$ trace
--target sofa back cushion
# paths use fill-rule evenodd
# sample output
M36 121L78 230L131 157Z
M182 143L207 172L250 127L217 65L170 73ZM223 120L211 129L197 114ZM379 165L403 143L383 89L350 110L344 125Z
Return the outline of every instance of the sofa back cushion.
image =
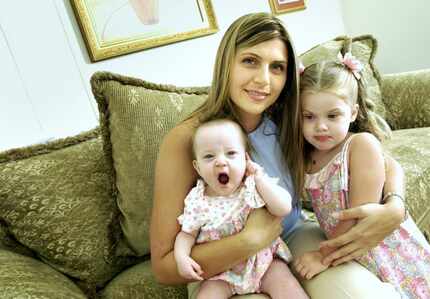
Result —
M163 137L168 131L191 112L203 103L207 96L207 88L177 88L173 86L155 84L137 79L105 72L100 72L93 75L91 81L93 92L98 104L100 115L100 121L106 157L110 167L110 173L113 179L113 187L116 192L116 200L121 213L120 221L124 238L117 248L117 255L143 255L149 253L149 228L152 205L154 169L159 147Z
M101 143L97 129L77 136L49 143L4 152L0 154L0 217L4 247L23 253L22 246L30 249L33 254L57 270L70 276L86 288L102 285L114 276L120 266L114 260L114 242L112 229L118 214L116 204L112 196L112 191Z

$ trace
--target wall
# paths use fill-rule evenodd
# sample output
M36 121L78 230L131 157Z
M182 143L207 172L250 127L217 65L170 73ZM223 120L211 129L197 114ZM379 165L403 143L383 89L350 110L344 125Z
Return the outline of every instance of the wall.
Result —
M95 71L104 70L142 78L148 81L186 86L208 85L210 83L215 52L223 33L229 24L238 17L249 12L270 11L268 0L212 0L219 27L217 34L151 49L91 64L71 7L68 0L43 0L39 1L17 0L5 0L0 2L0 83L0 150L23 146L60 137L70 136L97 126L98 116L96 104L92 96L89 84L89 78ZM339 0L307 0L307 9L300 11L281 15L294 39L298 53L302 52L316 44L345 33Z
M379 70L383 73L392 73L416 70L430 68L430 20L429 16L430 4L429 0L398 0L384 1L366 0L354 1L349 0L341 2L345 26L349 35L357 35L365 33L371 33L378 39L378 53L375 60Z

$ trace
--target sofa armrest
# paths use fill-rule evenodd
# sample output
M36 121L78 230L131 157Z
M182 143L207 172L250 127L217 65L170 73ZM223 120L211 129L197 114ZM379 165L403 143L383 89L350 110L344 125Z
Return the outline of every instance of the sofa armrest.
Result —
M399 129L426 127L430 127L430 68L424 70L416 71L383 75L382 78L382 99L386 109L386 120L394 130Z

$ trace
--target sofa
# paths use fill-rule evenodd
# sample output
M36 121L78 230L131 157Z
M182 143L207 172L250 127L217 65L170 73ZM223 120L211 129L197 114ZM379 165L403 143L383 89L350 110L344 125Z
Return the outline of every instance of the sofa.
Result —
M208 91L208 87L194 87L182 88L171 85L156 84L139 79L106 72L97 72L91 79L93 93L99 107L100 125L92 130L67 138L27 147L8 150L0 154L0 298L93 298L118 299L141 298L187 298L186 286L167 286L159 284L151 271L149 233L154 165L161 140L168 131L204 101ZM427 238L430 236L430 135L430 70L384 75L379 74L373 62L378 43L371 35L352 38L340 37L314 47L300 56L305 66L321 59L334 59L341 48L349 42L353 53L365 64L364 77L368 86L368 92L377 109L393 129L393 138L383 144L385 148L404 168L407 180L406 203L409 212Z

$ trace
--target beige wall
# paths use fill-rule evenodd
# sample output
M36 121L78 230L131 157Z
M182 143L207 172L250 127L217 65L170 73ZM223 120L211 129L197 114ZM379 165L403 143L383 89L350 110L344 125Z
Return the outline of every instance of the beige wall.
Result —
M426 0L392 0L388 1L368 0L343 0L341 3L346 30L349 35L356 35L366 33L371 33L377 38L379 46L376 61L379 70L383 73L391 73L409 71L427 68L430 68L430 1Z

